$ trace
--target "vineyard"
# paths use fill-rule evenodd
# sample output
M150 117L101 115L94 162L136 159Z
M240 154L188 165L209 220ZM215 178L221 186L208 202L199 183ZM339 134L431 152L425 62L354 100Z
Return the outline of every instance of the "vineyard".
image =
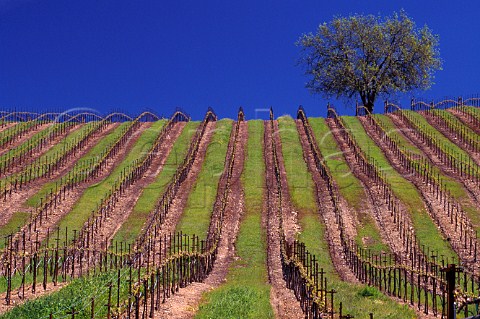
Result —
M60 113L0 112L0 295L0 318L345 318L476 318L480 311L480 98L458 99L432 103L412 100L409 111L385 101L385 114L371 114L363 107L357 105L356 116L339 116L333 106L329 105L326 118L309 118L301 106L295 119L288 116L276 118L271 108L269 120L249 120L240 107L237 119L218 119L213 109L208 109L202 121L194 121L180 109L167 119L146 111L134 118L118 112L103 116L91 113Z

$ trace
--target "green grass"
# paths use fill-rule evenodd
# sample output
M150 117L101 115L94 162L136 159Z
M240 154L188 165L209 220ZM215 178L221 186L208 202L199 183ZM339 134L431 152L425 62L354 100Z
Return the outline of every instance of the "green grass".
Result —
M476 167L475 162L469 157L468 153L451 141L439 131L431 125L430 125L426 119L422 114L413 111L405 110L403 112L408 114L414 118L420 123L421 127L419 127L420 130L426 132L429 136L433 137L443 151L449 153L453 152L452 156L454 153L459 160L461 155L464 162L468 164L469 158L472 163L473 167Z
M480 109L476 107L463 107L463 111L472 115L478 120L480 120Z
M92 130L94 126L99 125L95 122L91 122L86 124L85 124L76 129L71 132L64 138L60 141L52 146L41 158L53 157L57 153L63 153L63 149L69 147L73 143L77 141L82 138L84 134Z
M316 138L319 149L325 160L326 165L330 171L338 186L341 194L352 208L353 207L357 211L362 210L364 206L363 202L365 201L366 194L361 183L351 171L343 155L341 150L326 123L324 118L309 118L309 122Z
M181 231L185 234L195 234L201 237L206 236L209 228L211 214L216 197L219 178L223 171L232 125L232 121L228 119L224 119L216 122L215 131L209 144L203 164L194 186L189 195L185 209L176 229L177 232Z
M73 235L72 230L79 230L87 220L88 218L112 187L114 183L124 169L136 160L141 158L146 155L145 153L151 148L161 129L165 125L166 121L163 119L152 124L152 126L143 132L123 161L118 165L114 169L105 179L98 183L90 186L85 190L80 199L76 202L71 211L62 218L59 223L58 226L64 238L65 229L68 229L68 238L72 239Z
M408 209L414 226L416 231L416 235L420 245L424 245L432 250L441 252L447 257L451 258L454 257L458 259L446 240L443 239L436 226L429 216L424 206L424 204L419 192L414 185L399 174L390 164L382 151L368 135L364 129L358 118L345 116L343 119L347 129L350 129L352 134L363 152L373 158L384 173L386 174L386 178L396 196Z
M412 153L420 156L427 157L424 153L413 144L409 141L401 134L399 132L392 120L388 116L384 115L374 115L388 133L387 134L391 137L395 139L400 148L403 148ZM443 174L439 168L433 165L430 165L434 173L439 174L449 190L451 191L453 197L457 199L462 200L468 197L468 195L462 184L458 182L454 179L447 176Z
M314 183L311 175L303 158L303 153L295 123L290 117L283 116L283 117L278 118L279 132L281 138L283 159L286 171L289 173L288 187L293 205L305 213L316 214L317 210L314 188Z
M36 124L36 121L30 121L28 122L18 122L6 129L1 132L0 133L0 145L2 145L12 138L12 136L16 134L20 131L25 131L27 130ZM41 121L39 124L42 125ZM1 120L0 123L1 125Z
M390 252L389 246L383 243L378 229L372 217L364 211L367 204L365 202L367 195L361 183L351 171L349 166L327 124L323 118L310 118L309 121L316 139L320 151L324 157L325 163L337 185L341 196L346 200L348 204L356 213L358 220L361 224L357 229L356 243L368 249L375 253L386 252Z
M114 237L113 242L120 241L126 244L133 243L136 237L139 233L147 218L149 213L153 211L157 202L163 194L165 188L170 181L179 165L181 164L187 152L193 136L197 127L199 126L199 122L188 122L179 137L175 142L162 170L155 180L143 189L141 194L130 215Z
M288 187L292 203L298 211L298 220L302 230L298 235L298 239L304 242L318 242L314 244L322 248L317 250L317 257L322 268L329 273L336 276L336 273L331 262L327 243L325 240L325 225L320 221L321 219L318 214L318 210L315 197L315 188L313 180L303 157L303 150L299 138L295 123L291 117L284 116L278 119L279 130L282 146L282 151L283 159L287 175Z
M76 162L79 163L87 162L89 159L96 158L104 151L115 141L123 134L122 130L131 123L129 122L124 122L118 126L109 134L100 140L91 150ZM33 207L39 205L41 198L45 198L48 193L55 190L56 183L60 183L60 179L44 184L41 189L27 200L26 203L28 206ZM72 167L72 173L74 170Z
M20 172L13 174L11 179L7 181L7 178L0 180L0 185L2 181L6 185L7 183L12 184L22 180L27 183L41 177L45 177L50 174L50 167L44 164L58 164L64 155L73 150L76 145L82 140L84 136L94 130L98 123L91 122L85 125L81 125L79 129L74 130L71 132L58 143L54 144L51 148L50 146L47 151L33 162L24 167ZM25 151L33 147L27 143L21 145ZM63 123L58 125L67 126L74 125L70 123ZM34 143L40 143L39 139ZM41 133L46 131L45 129Z
M299 222L302 230L297 239L305 243L308 250L316 256L320 266L325 272L328 279L328 287L336 290L335 298L336 310L339 306L339 302L343 302L343 314L349 313L356 318L369 318L370 311L381 318L415 318L414 312L405 305L400 305L379 292L371 296L365 293L366 285L352 284L341 281L331 261L329 251L325 237L325 227L316 213L317 209L316 201L304 202L305 198L313 197L314 189L313 182L310 176L310 181L303 181L304 188L302 192L291 193L293 203L301 203L300 207L294 204L299 211ZM282 151L285 163L291 163L286 166L288 183L291 188L290 182L296 180L296 175L309 176L306 164L303 160L303 154L297 131L293 129L294 125L291 118L281 117L279 123L282 145Z
M471 204L467 191L462 183L459 182L455 179L445 175L442 172L438 167L430 163L429 165L435 175L440 176L441 181L447 188L454 199L461 203L462 207L468 214L474 225L480 225L480 213L476 207ZM388 133L388 135L396 140L400 148L403 148L415 154L422 156L426 158L425 154L413 144L406 139L403 135L398 132L398 130L392 120L387 115L374 115Z
M0 248L4 248L5 246L5 241L2 239L9 235L13 233L16 233L28 220L30 216L30 212L15 212L6 224L0 227Z
M417 155L421 155L424 153L419 149L401 134L398 131L398 129L391 119L391 118L385 115L376 114L372 116L381 124L382 128L386 131L387 135L396 140L399 146L404 148L410 152Z
M265 165L264 165L262 148L263 140L263 121L248 121L248 142L242 179L245 195L245 214L240 225L236 246L238 259L230 266L225 284L214 290L205 294L196 317L201 319L206 318L274 318L270 302L270 286L268 282L266 264L266 249L265 234L261 224L261 215L263 202Z
M33 300L30 300L19 306L0 316L3 319L19 319L23 318L27 319L46 318L52 313L54 318L69 318L72 316L66 314L74 308L78 313L74 318L90 318L91 306L91 298L95 298L95 318L105 318L107 314L107 307L104 306L108 303L108 284L112 282L112 304L116 306L118 288L116 284L117 280L117 271L113 271L106 273L102 273L96 276L76 279L60 290ZM120 303L128 297L128 283L126 279L128 278L128 268L124 268L121 273L122 280L120 282ZM37 289L42 290L41 285Z
M449 126L453 128L456 132L459 132L459 128L462 127L465 129L465 134L470 137L474 140L477 138L477 134L471 129L466 125L464 125L462 121L454 115L451 113L445 110L433 110L433 112L439 116L449 124Z
M22 155L28 152L28 150L37 146L42 139L46 137L53 132L60 129L61 127L70 126L73 124L65 123L57 124L59 123L53 123L48 127L34 134L33 136L26 140L21 144L16 147L10 149L5 153L0 156L0 165L3 166L6 164L7 160L13 157L18 158Z

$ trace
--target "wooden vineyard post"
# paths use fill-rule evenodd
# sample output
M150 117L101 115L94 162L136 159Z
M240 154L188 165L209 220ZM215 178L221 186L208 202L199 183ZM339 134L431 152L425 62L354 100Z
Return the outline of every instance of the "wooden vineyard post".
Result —
M79 313L74 309L76 308L72 307L72 310L66 313L67 314L71 314L71 318L74 319L75 319L75 315Z
M93 319L94 319L95 311L95 300L93 296L91 299L91 314L90 318Z
M7 305L10 305L11 292L12 286L12 259L13 247L11 246L12 240L12 235L9 235L8 240L7 238L9 250L9 259L7 267L7 284L6 301Z
M457 268L456 268L455 264L450 264L445 268L441 270L444 271L446 275L447 287L447 319L454 319L455 317L455 299L454 295L455 287L456 273L462 270Z
M121 280L120 275L120 269L118 269L117 272L117 306L116 304L117 308L118 309L120 305L120 282L121 284L120 278Z
M111 319L111 306L112 289L112 283L111 281L108 285L109 290L108 297L108 302L106 306L107 308L107 319Z
M335 315L334 308L334 294L337 292L333 289L329 290L331 291L326 291L326 293L330 293L331 295L331 318L334 319L334 313Z

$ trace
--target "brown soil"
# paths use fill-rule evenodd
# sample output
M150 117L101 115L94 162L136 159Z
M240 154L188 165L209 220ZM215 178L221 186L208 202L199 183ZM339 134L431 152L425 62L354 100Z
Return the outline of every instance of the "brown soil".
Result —
M419 112L426 118L430 125L434 127L446 137L453 143L465 151L472 159L476 163L472 165L480 165L480 154L472 150L461 138L457 137L457 134L451 132L447 129L438 123L443 123L443 120L438 118L434 116L429 112Z
M238 122L234 125L240 125L234 165L229 189L226 188L227 181L226 174L223 174L219 184L217 199L215 206L216 207L222 204L218 201L224 197L221 194L228 190L227 204L223 220L219 245L215 263L211 272L204 282L200 283L194 283L182 289L162 304L158 312L156 313L155 318L192 318L198 309L203 293L214 289L225 282L229 267L235 256L235 243L237 236L241 217L244 210L244 195L240 177L243 171L245 154L245 150L247 139L247 126L246 122ZM227 159L224 165L228 165L233 151L232 139L229 145ZM231 129L235 130L235 126Z
M108 242L110 243L116 233L127 219L141 195L143 189L155 181L155 180L162 170L175 142L185 126L185 122L177 122L167 134L165 139L157 151L156 155L143 177L127 188L125 192L121 195L119 197L115 207L109 214L106 219L102 223L102 227L98 229L94 235L98 238L107 238ZM101 241L96 241L96 250L105 249L105 240Z
M16 122L9 122L9 123L1 125L0 126L0 133L5 130L10 129L8 128L12 127L18 123Z
M389 246L393 253L400 257L406 263L410 259L407 253L408 248L404 241L399 240L401 237L396 225L393 222L388 206L383 199L383 193L381 188L367 175L363 172L353 153L353 149L349 148L347 143L339 132L340 128L338 127L333 119L327 119L327 123L343 154L352 172L360 181L364 189L368 195L368 200L373 210L368 212L375 221L377 228L380 232L381 237L383 242ZM412 224L408 216L408 211L406 207L400 203L401 214L407 217L405 219L408 225ZM410 226L412 230L414 228Z
M454 247L462 247L462 242L459 233L455 231L455 227L450 222L450 217L445 213L443 203L439 200L437 198L430 189L430 185L424 183L423 180L415 175L411 174L403 167L399 158L385 145L380 137L368 122L368 120L364 117L359 117L359 118L368 134L382 150L390 163L402 176L415 185L422 197L428 208L428 212L443 234L444 238L450 237L452 246L462 260L468 263L472 261L467 250L456 248Z
M17 192L13 192L11 196L7 196L7 200L1 205L0 212L0 227L8 223L12 215L16 212L32 212L34 209L26 204L26 200L36 194L43 186L45 184L59 178L67 173L73 168L78 158L80 158L86 154L95 144L114 129L118 124L112 124L100 134L91 139L89 145L83 149L77 152L77 154L69 159L69 162L57 171L52 173L51 177L45 177L35 180Z
M403 135L408 141L414 145L424 153L428 158L431 162L441 170L443 174L463 184L469 195L471 201L475 202L478 206L480 203L480 189L474 182L460 176L453 170L446 165L439 156L437 156L433 149L429 147L420 140L414 133L414 129L407 123L406 123L399 117L395 114L392 113L388 115L395 125L399 133Z
M32 129L23 134L22 136L15 138L13 142L4 146L0 148L0 155L2 155L12 149L19 146L20 145L26 141L31 138L36 134L45 129L46 129L52 125L51 123L48 123L39 125L34 129Z
M281 153L280 142L278 134L278 124L275 123L276 132L272 132L269 121L265 121L265 137L264 154L266 170L267 200L264 201L264 206L262 214L262 222L267 231L267 267L269 280L272 286L270 297L270 301L276 318L304 318L304 315L297 300L293 292L286 287L286 283L283 278L282 267L280 256L280 226L279 195L277 192L277 184L274 169L274 160L271 140L275 138L275 147L280 158ZM283 159L278 158L280 166L282 183L282 192L287 191L283 195L283 203L282 208L284 223L284 229L286 240L292 242L299 228L296 222L296 212L292 209L289 196L286 180L286 174L283 165Z
M81 183L62 200L61 205L57 205L57 208L53 209L53 211L49 211L48 218L44 220L42 225L37 225L38 235L38 240L41 241L45 239L47 235L47 231L53 229L58 222L69 212L88 187L100 182L108 176L113 170L117 166L121 163L142 133L145 130L152 124L150 123L141 123L141 125L130 137L125 144L114 157L109 159L103 171L100 172L97 177L87 182ZM70 163L69 167L64 168L62 171L63 174L73 167L74 163ZM78 157L82 156L80 153ZM62 175L59 174L58 177Z
M447 109L447 111L454 115L465 125L475 132L475 133L480 135L480 127L479 127L472 121L470 121L470 119L465 112L459 109L454 108L451 108Z
M83 124L79 124L69 128L62 134L60 134L51 140L47 140L47 143L40 149L35 149L33 153L25 158L23 162L14 163L8 171L7 175L14 174L21 172L27 165L31 163L36 159L40 157L46 153L57 144L59 144L67 135L76 131L85 125Z
M274 132L272 132L272 138L274 139L275 145L277 152L278 164L280 172L281 180L282 193L283 197L282 206L282 211L283 227L285 234L286 241L292 244L296 237L296 234L300 231L300 227L298 224L298 214L295 210L291 201L291 197L289 192L286 169L285 169L283 157L281 140L277 121L274 121Z
M328 190L328 183L321 177L320 173L316 167L313 155L308 140L306 133L301 120L297 120L296 123L303 151L304 158L311 173L316 189L317 206L319 210L319 215L326 227L325 239L328 244L332 261L337 272L343 280L353 282L359 282L351 271L344 258L343 247L340 238L340 230L335 217L333 202ZM357 235L356 231L355 218L348 207L340 205L340 210L344 223L344 230L348 238L353 240ZM337 191L336 198L341 198Z
M207 149L215 129L216 122L208 122L206 126L204 134L200 142L196 157L186 179L184 181L179 188L167 214L164 222L159 231L159 238L173 234L175 231L176 226L182 215L192 188L195 184L197 178L201 170L206 154Z

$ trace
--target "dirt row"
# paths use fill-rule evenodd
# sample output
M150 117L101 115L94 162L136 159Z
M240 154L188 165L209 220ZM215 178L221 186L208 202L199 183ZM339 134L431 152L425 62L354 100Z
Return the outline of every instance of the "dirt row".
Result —
M47 129L53 124L51 123L43 123L45 124L41 124L36 127L29 130L25 133L19 137L15 138L12 142L2 147L0 147L0 155L2 155L6 153L10 150L17 147L22 144L26 141L31 138L36 134L43 130Z
M336 123L333 119L327 119L327 123L343 154L352 172L361 183L368 196L369 207L372 208L368 212L375 222L378 230L379 229L382 241L388 245L393 253L399 257L404 263L408 263L410 258L408 252L409 248L403 240L400 240L401 236L391 216L390 211L388 206L383 198L383 190L376 184L374 180L364 173L356 159L352 149L350 148L340 132L341 128ZM413 229L411 220L408 215L408 209L401 203L398 204L401 211L401 215L405 216L406 223Z
M457 137L457 134L453 133L442 125L443 119L439 118L435 116L429 112L424 112L422 111L417 113L419 113L423 115L430 125L432 125L435 129L441 133L453 143L459 147L469 155L475 163L471 163L474 165L480 165L480 154L470 149L466 143L462 139Z
M151 123L142 123L139 127L129 138L124 145L115 156L109 159L104 169L94 178L77 186L74 190L67 194L61 204L49 212L48 217L40 226L37 226L38 240L41 242L46 238L49 231L54 228L63 217L68 214L87 188L100 182L106 178L124 159L127 155L144 130L151 126ZM58 174L57 178L68 172L74 165L74 161L62 170L61 174ZM79 159L83 154L78 154Z
M32 294L32 285L26 286L25 285L24 289L19 289L12 291L10 298L11 305L7 305L5 299L7 294L5 293L0 294L0 315L4 314L5 312L10 311L13 307L21 305L30 300L36 299L43 296L51 294L65 287L69 283L63 282L58 282L56 286L53 282L48 282L45 289L43 289L42 283L37 283L36 292Z
M462 247L462 242L460 239L460 233L455 230L455 226L450 223L450 219L445 212L443 203L430 191L430 186L424 183L422 179L416 175L410 173L402 164L400 160L390 148L384 142L372 126L365 117L359 117L359 118L367 133L382 150L389 162L401 175L415 186L421 195L425 204L426 202L427 211L442 233L442 236L450 242L452 247L456 251L460 258L468 264L471 260L468 250L462 249L455 249L455 247ZM452 242L456 241L456 245Z
M312 176L316 189L316 194L317 206L319 210L320 217L326 227L326 239L330 252L330 256L337 272L343 280L351 282L357 282L357 279L346 262L340 237L340 230L337 223L332 199L328 190L328 184L321 176L316 166L312 151L308 141L307 134L301 121L297 119L296 124L302 146L304 159ZM357 232L356 227L356 219L346 202L337 192L337 199L339 199L340 207L339 207L345 226L344 231L348 238L352 239L356 238ZM314 143L316 138L312 136Z
M166 161L172 149L175 142L185 127L185 122L179 122L174 124L170 131L168 131L164 141L159 148L152 162L142 178L126 189L126 191L119 197L115 207L103 223L101 228L96 232L96 236L104 239L103 241L99 241L93 242L97 245L92 249L97 250L105 249L105 239L107 242L108 246L110 246L112 240L116 233L127 219L132 211L141 195L144 188L153 182L154 182L158 175L163 169Z
M398 115L394 114L390 114L388 115L393 122L400 133L411 143L425 154L430 161L441 170L443 174L463 184L470 196L470 199L475 202L477 206L480 205L480 190L476 184L472 181L461 177L452 169L442 161L440 157L436 155L435 151L422 142L414 133L414 128L409 125L409 123L405 123Z
M7 201L2 204L0 210L0 227L8 223L12 215L16 212L32 212L33 209L26 204L26 200L34 195L41 190L44 185L49 182L57 179L69 172L73 168L76 163L78 158L80 158L88 153L92 147L107 135L113 131L118 124L112 124L103 131L92 138L87 146L75 155L70 157L68 162L60 169L52 173L51 177L43 177L35 180L28 184L28 187L16 192L12 193L12 195L7 197Z
M480 128L471 121L469 116L462 110L455 108L451 108L447 109L447 111L454 115L466 126L476 133L480 135Z
M216 122L207 122L204 134L200 142L197 154L195 158L192 166L185 181L181 184L167 214L164 222L158 232L158 237L160 238L175 233L176 226L182 215L187 203L188 197L193 187L200 172L205 159L208 146L215 130Z
M227 175L224 171L220 179L217 195L217 199L214 205L214 211L220 209L221 202L224 192L228 191L225 213L223 219L219 244L215 263L211 272L205 280L201 283L194 283L182 289L162 304L154 318L193 318L201 302L202 294L216 288L225 282L229 267L235 256L235 244L239 228L240 222L244 209L244 194L241 180L244 164L246 143L248 138L247 123L242 121L234 124L232 132L235 130L236 125L239 125L238 139L235 151L235 156L233 153L233 139L230 140L225 163L225 170L230 160L234 156L234 164L230 185L227 189ZM210 224L214 224L215 220L212 219Z
M294 210L290 202L290 197L286 181L286 173L281 156L281 150L280 137L278 133L278 123L274 122L275 128L273 132L269 121L265 121L264 152L264 157L266 170L265 174L267 190L266 198L262 214L262 221L263 225L267 230L267 264L268 276L271 286L270 301L276 318L304 318L303 313L292 291L287 288L283 278L281 258L280 257L280 215L282 213L284 234L287 241L293 242L295 235L299 230L297 222L297 214ZM273 153L273 147L275 147L278 155L279 166L282 182L281 189L283 197L281 210L280 207L280 195L277 191L278 186L275 175L275 165ZM272 139L275 141L272 146Z

